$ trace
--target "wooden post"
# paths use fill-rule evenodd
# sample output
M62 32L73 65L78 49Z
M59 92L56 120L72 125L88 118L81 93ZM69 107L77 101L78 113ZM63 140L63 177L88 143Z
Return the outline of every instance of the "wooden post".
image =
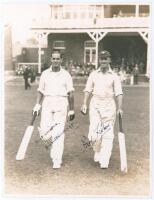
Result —
M149 39L150 41L149 37L150 39L150 34L148 34L148 38L147 47L147 57L146 70L146 75L149 79L150 75L150 71L151 61L152 63L151 58L151 50L150 52L151 48L150 50L150 44Z
M100 41L96 40L96 65L95 67L97 70L98 66L98 42Z
M135 11L135 17L139 17L139 5L137 3Z

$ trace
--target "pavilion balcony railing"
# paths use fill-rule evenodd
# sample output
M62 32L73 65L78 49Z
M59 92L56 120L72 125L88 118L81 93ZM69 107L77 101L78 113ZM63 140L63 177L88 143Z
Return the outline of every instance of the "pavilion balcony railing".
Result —
M94 28L99 29L103 29L107 28L111 29L120 28L149 28L150 24L150 22L149 17L112 17L114 18L90 19L54 19L56 20L50 19L45 19L37 20L33 21L32 26L31 24L31 29L92 29Z

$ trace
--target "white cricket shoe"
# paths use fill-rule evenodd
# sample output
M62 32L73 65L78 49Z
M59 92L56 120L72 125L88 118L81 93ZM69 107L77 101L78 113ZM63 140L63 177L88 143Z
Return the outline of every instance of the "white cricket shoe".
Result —
M94 156L94 162L99 162L99 157L98 153L95 153Z
M100 164L100 168L103 169L107 169L109 167L106 165Z
M61 168L61 164L57 163L54 163L53 165L53 169L57 169Z

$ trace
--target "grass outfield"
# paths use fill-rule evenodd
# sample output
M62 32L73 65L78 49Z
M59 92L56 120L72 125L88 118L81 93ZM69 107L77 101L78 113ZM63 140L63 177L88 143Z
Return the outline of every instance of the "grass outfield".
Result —
M109 168L105 170L100 169L98 163L94 163L93 158L93 153L90 148L83 152L83 148L81 140L83 135L87 136L89 120L88 121L88 116L83 116L79 113L83 98L83 87L76 87L75 96L75 104L76 116L73 128L66 131L65 140L65 146L63 158L63 164L61 169L57 170L52 170L52 163L48 153L39 139L38 133L36 128L32 136L25 159L22 161L16 161L15 158L16 154L26 127L30 121L31 117L31 111L36 99L36 85L30 90L25 91L23 85L6 85L5 90L5 194L13 196L14 195L28 196L37 195L72 195L87 195L94 196L98 195L105 196L122 196L133 197L146 196L150 195L150 182L149 175L150 171L149 166L150 161L149 156L150 143L149 132L149 87L124 87L124 100L123 104L124 114L124 130L126 134L126 141L128 161L128 173L124 175L120 171L120 166L118 140L117 133L118 133L117 122L115 126L115 136L112 156L111 157ZM39 126L39 119L38 117L35 123L35 127Z

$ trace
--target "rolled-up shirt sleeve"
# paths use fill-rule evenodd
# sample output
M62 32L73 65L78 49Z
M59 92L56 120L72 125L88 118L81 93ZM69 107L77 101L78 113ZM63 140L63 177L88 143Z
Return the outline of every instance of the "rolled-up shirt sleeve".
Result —
M92 72L88 78L85 89L84 88L84 92L89 92L90 94L93 90L93 79Z
M67 93L74 91L73 82L72 78L70 74L67 74L66 83L66 87Z
M38 91L42 93L43 94L44 94L45 88L45 81L44 74L43 72L40 78L39 86L37 90Z
M115 75L114 78L114 90L115 96L122 95L123 95L122 86L120 78L118 75Z

